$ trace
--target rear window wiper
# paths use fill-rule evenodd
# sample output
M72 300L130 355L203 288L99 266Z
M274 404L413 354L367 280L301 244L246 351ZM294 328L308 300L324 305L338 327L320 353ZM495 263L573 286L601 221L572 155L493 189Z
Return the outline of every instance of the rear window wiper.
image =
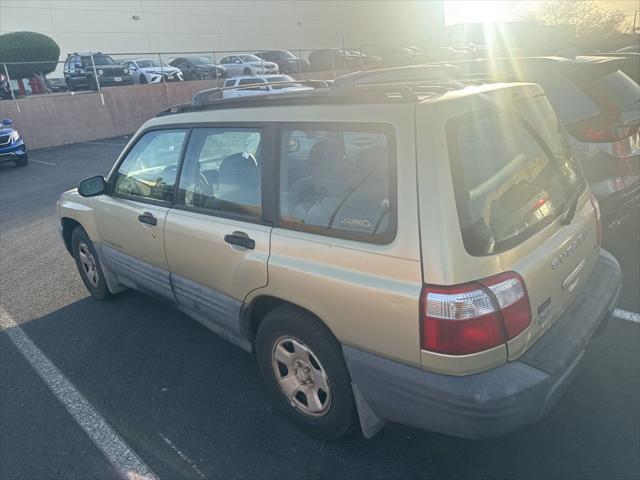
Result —
M578 191L577 190L573 199L565 216L562 221L562 225L567 225L571 224L576 212L577 204L578 201L580 196L580 192Z

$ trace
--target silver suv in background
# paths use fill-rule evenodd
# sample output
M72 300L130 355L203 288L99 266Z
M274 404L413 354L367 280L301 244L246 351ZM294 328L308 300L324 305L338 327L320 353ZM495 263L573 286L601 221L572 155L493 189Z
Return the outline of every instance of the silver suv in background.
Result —
M555 110L570 135L571 142L589 182L590 188L599 200L605 224L614 226L640 207L640 86L620 69L625 59L599 56L581 56L574 59L559 57L495 58L447 63L461 68L463 74L479 77L485 76L504 81L530 81L541 85Z
M279 68L277 63L265 60L252 54L239 54L227 56L221 59L220 63L227 71L229 76L242 76L274 74L279 73Z

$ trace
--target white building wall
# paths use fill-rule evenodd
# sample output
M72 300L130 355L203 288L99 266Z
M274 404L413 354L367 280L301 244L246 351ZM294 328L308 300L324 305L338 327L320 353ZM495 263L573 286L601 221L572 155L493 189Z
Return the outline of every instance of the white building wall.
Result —
M62 60L71 51L101 51L105 53L200 52L228 50L288 49L301 50L342 46L344 37L345 45L355 48L362 44L414 44L441 32L444 27L444 8L442 0L420 1L344 1L324 0L308 1L264 0L260 1L226 0L0 0L0 34L12 31L29 30L49 35L60 44Z

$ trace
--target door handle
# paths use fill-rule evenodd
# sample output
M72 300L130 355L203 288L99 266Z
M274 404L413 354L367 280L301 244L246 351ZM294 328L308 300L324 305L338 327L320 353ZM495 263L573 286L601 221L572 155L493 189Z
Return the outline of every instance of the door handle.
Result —
M245 232L236 231L231 234L224 235L224 241L232 245L240 246L249 249L255 249L255 241L248 236Z
M153 226L157 226L157 220L153 215L152 213L148 212L144 212L144 213L138 216L138 219L141 223Z

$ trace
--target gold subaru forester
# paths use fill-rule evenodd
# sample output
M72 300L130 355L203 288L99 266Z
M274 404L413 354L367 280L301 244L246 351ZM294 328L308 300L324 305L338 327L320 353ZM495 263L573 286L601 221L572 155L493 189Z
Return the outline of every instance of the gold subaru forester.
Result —
M604 325L620 291L621 275L617 261L601 247L600 213L556 116L539 85L452 80L449 73L422 66L355 73L330 83L310 82L305 90L268 95L222 99L220 89L197 93L192 104L174 107L144 124L127 145L106 179L100 176L83 180L77 189L63 193L58 204L61 234L91 295L101 301L129 287L165 300L256 357L270 397L293 422L317 438L336 439L358 425L368 439L389 421L468 438L493 437L534 422L549 410L569 384L591 338Z

